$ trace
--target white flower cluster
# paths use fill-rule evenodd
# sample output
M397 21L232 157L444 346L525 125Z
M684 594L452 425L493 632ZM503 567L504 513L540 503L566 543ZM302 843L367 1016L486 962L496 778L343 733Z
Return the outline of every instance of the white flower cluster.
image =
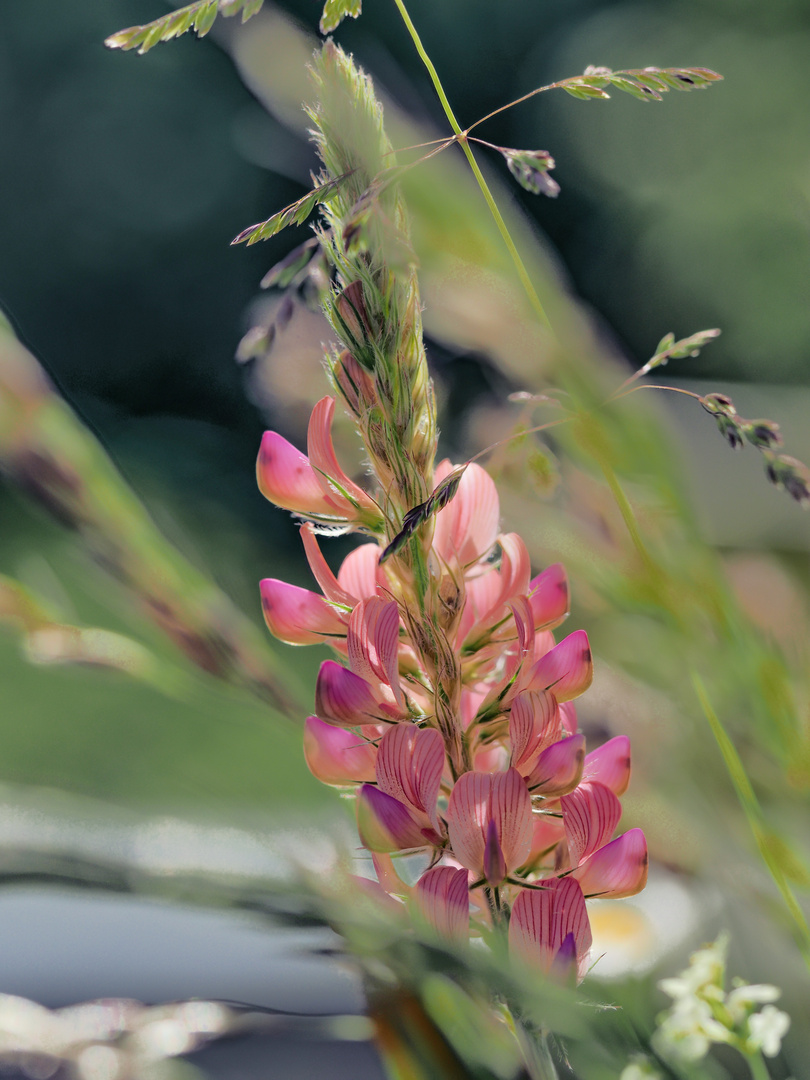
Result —
M664 1055L675 1055L683 1060L696 1061L705 1056L712 1043L727 1043L748 1057L760 1052L767 1057L775 1057L780 1051L782 1039L790 1025L790 1017L772 1005L782 994L777 987L765 984L749 985L737 979L732 990L725 992L724 985L728 940L727 935L720 935L715 942L697 951L691 956L689 967L678 976L660 981L658 985L674 1001L670 1009L659 1018L659 1026L654 1038L656 1049Z

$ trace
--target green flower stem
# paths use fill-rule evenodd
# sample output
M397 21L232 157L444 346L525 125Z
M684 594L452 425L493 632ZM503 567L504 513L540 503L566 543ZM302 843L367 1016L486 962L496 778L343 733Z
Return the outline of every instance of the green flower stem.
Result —
M545 327L551 330L551 324L526 267L520 255L488 185L472 152L466 132L462 130L456 118L434 65L426 52L416 29L402 0L395 0L396 5L410 34L419 55L429 74L446 116L463 151L514 264L522 285L538 318Z
M750 1068L753 1080L770 1080L770 1074L761 1052L757 1051L754 1055L746 1055L746 1059Z

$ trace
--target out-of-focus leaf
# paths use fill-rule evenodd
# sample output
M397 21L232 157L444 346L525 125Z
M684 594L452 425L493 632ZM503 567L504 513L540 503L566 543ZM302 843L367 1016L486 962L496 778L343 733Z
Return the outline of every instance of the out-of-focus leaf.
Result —
M320 23L320 30L322 34L328 34L335 30L345 17L357 18L361 14L362 6L362 0L326 0Z
M339 176L313 189L300 199L273 215L265 221L251 226L244 230L231 241L232 246L246 241L248 246L276 235L291 224L302 224L310 215L317 205L328 201L335 196L347 176Z
M209 32L219 14L230 18L241 11L243 24L260 10L265 0L196 0L198 1L146 24L138 25L116 32L105 40L105 45L110 48L118 48L127 51L137 48L141 56L159 42L165 42L181 36L193 28L200 39Z
M555 161L547 151L540 150L534 151L528 150L502 149L501 152L506 160L509 170L523 188L535 194L543 194L554 199L560 192L559 184L548 175L548 171L555 167Z

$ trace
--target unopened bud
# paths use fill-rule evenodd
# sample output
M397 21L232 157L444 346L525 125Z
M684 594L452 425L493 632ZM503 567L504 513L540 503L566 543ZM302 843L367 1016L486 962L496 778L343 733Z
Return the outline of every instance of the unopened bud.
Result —
M773 449L782 445L783 441L779 427L776 423L768 420L755 420L742 423L741 428L747 441L759 449Z

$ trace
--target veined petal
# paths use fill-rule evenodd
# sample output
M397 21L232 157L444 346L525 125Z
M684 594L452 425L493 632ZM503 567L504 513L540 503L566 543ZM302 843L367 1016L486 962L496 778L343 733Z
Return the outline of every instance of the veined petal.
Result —
M265 497L279 507L293 512L331 518L342 521L355 516L354 510L350 508L347 516L345 501L338 502L325 494L307 457L280 435L274 432L264 432L257 461L257 481L260 490Z
M399 681L398 662L400 617L397 602L373 595L363 600L355 607L349 622L347 641L349 661L352 671L366 679L378 680L391 688L398 705L403 708L404 700Z
M532 771L536 755L560 736L560 719L556 699L553 693L538 691L523 691L515 696L512 702L509 719L509 735L512 752L511 763L523 776Z
M371 542L360 545L347 555L338 571L337 580L340 586L353 596L362 599L375 595L378 584L385 581L385 572L378 567L381 549L377 543Z
M364 784L360 789L357 800L358 829L362 843L371 851L385 852L423 847L438 842L439 838L423 825L412 810L403 803L370 784Z
M466 941L469 933L469 909L468 874L466 869L459 869L449 866L437 866L426 871L419 880L415 888L414 895L417 904L425 918L441 936L454 940Z
M355 782L369 781L375 779L375 763L377 748L360 734L327 723L312 715L305 721L304 740L304 754L309 769L323 784L344 785Z
M584 630L578 630L568 636L534 665L527 685L528 689L551 689L558 701L565 702L580 695L590 686L593 676L592 656L587 635Z
M616 736L586 756L583 775L586 781L595 780L610 788L616 796L621 796L628 788L631 771L631 758L630 741L627 736Z
M420 729L413 724L401 723L387 729L380 742L376 763L376 779L380 789L426 815L436 832L441 832L438 818L437 801L445 760L444 742L438 731L432 728Z
M322 720L343 726L353 727L359 725L376 723L380 718L386 718L386 712L376 700L368 683L361 677L334 661L328 660L322 663L317 677L315 695L315 705L317 714Z
M446 563L456 559L461 567L467 567L476 562L488 552L496 540L500 511L497 490L494 483L485 470L473 462L467 468L461 479L456 495L445 507L436 514L433 542L433 546ZM435 469L434 480L437 485L453 471L453 466L445 459Z
M621 816L621 803L611 790L597 781L580 784L572 793L561 798L561 805L570 858L570 865L575 867L609 840L615 830Z
M550 797L559 797L571 792L578 785L583 774L583 767L585 759L585 735L574 735L560 740L554 743L541 753L532 772L525 778L530 793Z
M584 897L578 883L569 878L542 881L544 888L537 890L526 889L520 892L512 908L509 932L510 950L530 963L537 964L544 972L548 973L569 935L573 936L579 979L583 977L592 939Z
M572 702L564 702L559 707L561 723L564 730L570 735L576 734L578 730L578 722L576 708Z
M504 773L492 774L473 771L462 774L456 783L450 796L447 818L452 850L459 862L478 875L484 872L485 851L491 820L495 824L498 840L508 872L525 862L531 849L532 829L531 800L524 781L515 769L511 768Z
M346 590L332 572L322 554L313 529L310 524L306 523L301 527L300 533L308 563L313 574L325 597L331 602L352 609L358 601L358 597L352 594L351 590Z
M337 502L346 506L347 516L352 517L357 513L354 504L363 509L377 512L376 506L368 494L348 477L338 463L333 446L331 432L335 403L332 397L326 396L316 403L311 414L307 434L307 446L309 462L325 496L332 498Z
M323 643L327 637L345 636L347 627L336 611L320 596L310 591L276 579L262 579L260 586L263 615L270 632L281 641L294 645Z
M500 617L503 607L510 601L520 596L524 596L528 589L530 572L530 562L528 551L522 539L516 532L499 536L498 541L502 551L500 566L498 572L498 589L488 610L483 613L479 620L482 625L486 625Z
M620 898L635 895L646 886L648 867L648 857L646 840L641 829L630 829L615 840L602 847L578 866L570 876L578 880L585 895L606 898Z
M560 564L554 564L533 579L529 586L529 601L531 605L536 629L555 629L569 614L570 598L568 580L564 567Z

